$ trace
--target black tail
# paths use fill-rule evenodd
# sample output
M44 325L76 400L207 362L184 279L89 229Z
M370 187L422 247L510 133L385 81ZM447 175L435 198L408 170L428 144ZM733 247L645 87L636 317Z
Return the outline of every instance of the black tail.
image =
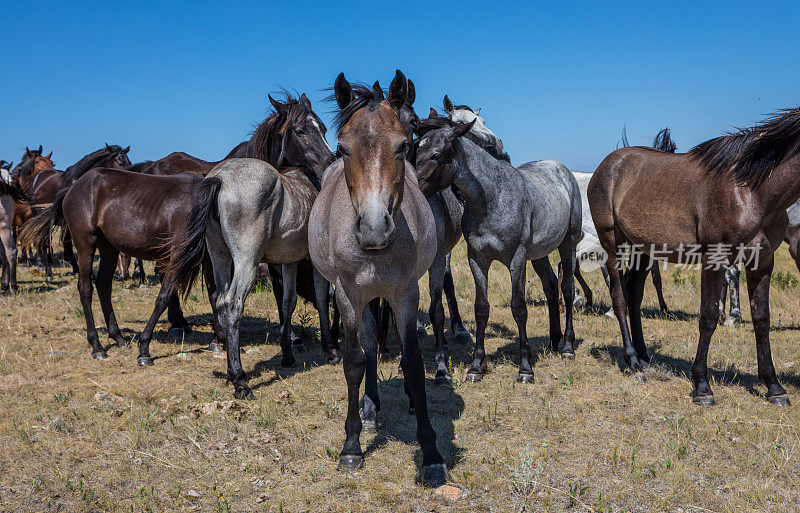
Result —
M65 223L62 206L64 197L70 188L64 188L57 194L53 203L32 219L24 224L18 238L18 244L22 247L40 247L49 246L52 231L55 226L59 226L65 229Z
M206 251L206 240L205 236L207 220L210 214L214 213L218 194L223 181L218 177L209 177L198 183L193 196L193 204L188 224L179 235L166 244L171 252L170 260L167 265L165 273L174 277L176 288L186 296L201 270L203 258Z
M666 152L673 153L676 151L677 147L676 143L671 139L670 128L664 128L657 134L652 144L653 148Z

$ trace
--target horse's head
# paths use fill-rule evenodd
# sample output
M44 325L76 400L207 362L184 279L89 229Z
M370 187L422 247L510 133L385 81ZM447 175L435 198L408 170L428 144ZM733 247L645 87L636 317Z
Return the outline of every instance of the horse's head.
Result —
M54 168L54 164L51 158L52 154L52 150L48 155L44 156L38 156L34 158L33 169L32 174L35 174L41 171Z
M41 156L43 149L41 144L38 149L31 150L27 146L22 158L17 166L13 168L11 174L14 179L24 179L30 177L34 172L33 167L36 158Z
M474 142L486 150L496 154L498 157L503 155L503 143L498 136L491 131L485 124L485 120L479 116L480 108L474 110L465 105L454 105L446 94L443 100L444 111L454 123L468 123L474 121L474 125L470 132Z
M8 162L4 160L0 160L0 170L10 171L11 167L13 166L13 162Z
M432 108L429 118L421 121L418 131L420 136L416 143L416 157L415 166L421 190L427 197L450 186L455 178L456 173L454 145L456 139L465 135L474 127L476 120L464 123L456 123L445 117L438 117Z
M410 148L411 125L404 121L403 111L408 108L408 81L398 69L385 97L377 80L371 89L360 85L352 86L341 73L334 83L334 96L339 107L336 117L338 128L338 154L342 157L345 178L356 217L354 228L357 241L363 250L372 250L386 248L394 241L395 223L394 216L400 209L404 191L406 156Z
M105 147L105 152L94 167L104 167L121 169L132 165L127 155L130 149L130 146L123 148L117 145L108 145L106 142Z
M324 171L334 160L333 152L325 139L326 126L313 110L309 98L303 93L298 100L287 94L283 102L268 96L275 111L256 131L253 138L257 147L258 157L273 163L276 168L297 167L305 171L311 171L320 180Z

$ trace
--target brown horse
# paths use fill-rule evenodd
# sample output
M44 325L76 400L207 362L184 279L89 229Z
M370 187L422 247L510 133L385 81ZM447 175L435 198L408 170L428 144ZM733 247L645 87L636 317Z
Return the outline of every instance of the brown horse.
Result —
M41 207L36 206L51 204L61 190L71 185L86 172L95 167L123 168L132 165L127 156L130 146L124 149L119 146L106 144L104 147L85 156L75 164L62 171L50 168L38 172L30 176L19 176L25 192L33 205L33 215L41 211ZM78 265L72 247L72 236L67 232L62 235L62 240L64 247L64 257L71 265L74 273L79 273ZM48 282L52 279L52 273L49 255L50 245L38 248L40 257L45 269Z
M334 95L339 108L336 118L339 136L339 160L326 170L322 189L313 206L309 223L309 245L312 261L326 279L334 283L343 325L344 339L343 363L348 392L348 410L345 424L346 438L339 460L339 469L355 470L364 464L360 436L363 424L359 412L360 385L366 374L363 414L365 424L374 429L380 403L377 391L376 319L368 305L378 297L387 300L394 313L403 350L401 360L406 389L417 417L417 437L423 453L423 482L428 486L446 481L447 470L436 446L436 435L429 418L425 388L425 370L417 339L416 319L419 302L418 280L431 266L437 249L436 228L431 209L419 188L415 171L405 158L410 147L411 128L401 120L401 111L407 99L407 80L398 70L386 97L377 82L373 88L353 87L341 73L334 83Z
M769 284L774 262L773 254L784 238L788 223L786 209L800 197L800 108L782 111L759 125L702 143L685 154L673 154L642 147L619 149L605 158L590 181L588 195L592 215L601 244L607 253L613 305L623 339L625 364L633 371L642 370L650 361L644 342L640 312L644 280L652 257L666 258L671 262L691 263L695 259L702 263L699 338L697 353L692 367L693 401L702 405L713 405L714 401L707 375L707 359L709 344L719 317L718 303L726 268L737 260L747 259L747 282L757 349L758 377L767 388L766 398L775 405L789 405L789 398L777 379L770 350ZM630 271L625 272L625 295L620 277L618 250L625 244L637 245Z
M24 200L17 200L15 206L13 223L13 227L15 236L21 228L23 224L34 217L34 207L25 193L32 178L41 171L52 169L55 165L51 159L52 152L46 156L41 156L41 145L39 150L30 150L27 148L19 165L13 170L12 180L23 193ZM33 248L22 247L22 259L23 265L29 265L33 259Z

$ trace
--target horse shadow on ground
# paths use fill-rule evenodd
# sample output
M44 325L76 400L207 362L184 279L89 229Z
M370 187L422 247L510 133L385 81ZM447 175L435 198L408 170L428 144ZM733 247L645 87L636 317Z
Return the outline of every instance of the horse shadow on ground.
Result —
M709 379L716 381L717 385L728 386L739 386L744 388L750 393L757 396L763 395L756 387L760 382L757 375L737 369L733 364L725 369L708 368ZM676 377L691 381L691 373L692 361L662 353L660 344L648 346L648 352L651 357L651 365L658 369L669 373ZM600 361L611 359L617 365L621 372L629 372L625 366L622 346L617 345L593 346L590 351L590 355ZM800 375L782 372L777 374L780 384L789 385L800 388Z

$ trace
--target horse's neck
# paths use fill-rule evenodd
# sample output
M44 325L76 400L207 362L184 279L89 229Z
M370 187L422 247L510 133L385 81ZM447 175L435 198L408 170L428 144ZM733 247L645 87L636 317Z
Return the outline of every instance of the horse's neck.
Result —
M453 183L459 190L466 201L468 208L472 211L485 209L488 204L494 204L503 189L508 186L514 187L509 181L518 171L506 162L498 160L469 139L459 138L454 141L456 176Z
M800 156L795 156L782 163L775 168L757 191L766 210L770 212L779 210L784 211L800 199Z

